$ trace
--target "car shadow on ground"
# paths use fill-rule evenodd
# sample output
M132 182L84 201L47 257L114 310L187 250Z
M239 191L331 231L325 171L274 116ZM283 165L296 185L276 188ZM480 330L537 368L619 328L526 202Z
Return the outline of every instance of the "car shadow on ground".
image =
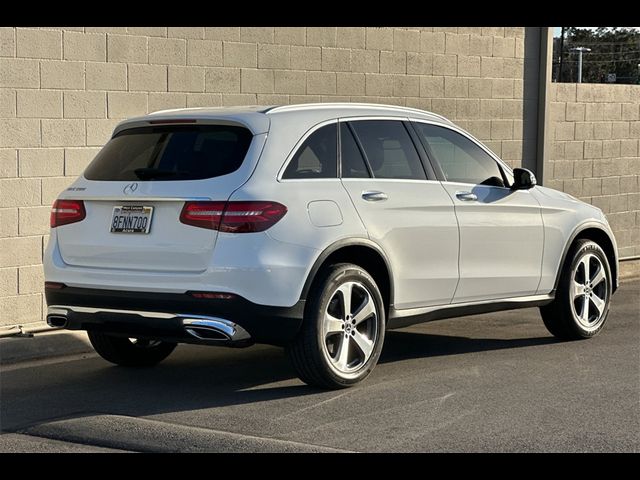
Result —
M306 386L298 380L282 349L266 346L257 346L247 349L228 349L192 346L180 346L169 359L154 368L146 369L129 369L113 366L98 358L86 359L7 371L2 374L0 416L2 431L11 431L55 418L84 416L97 413L132 416L141 416L206 409L312 395L330 398L337 393ZM556 342L552 337L504 339L482 339L420 333L405 331L388 332L380 362L383 364L411 359L502 349L538 346ZM371 379L355 388L365 388L376 383Z
M403 331L391 331L386 333L385 345L379 363L385 363L417 358L421 358L441 356L505 349L527 347L556 343L559 341L551 336L528 338L504 339L474 338L440 335Z

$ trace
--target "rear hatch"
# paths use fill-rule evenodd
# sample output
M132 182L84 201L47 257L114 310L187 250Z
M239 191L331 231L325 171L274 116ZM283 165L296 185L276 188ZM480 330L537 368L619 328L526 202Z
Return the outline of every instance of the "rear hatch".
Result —
M84 220L56 228L60 250L64 262L73 266L167 272L197 272L205 270L211 259L218 231L182 224L179 218L186 201L226 201L235 190L248 180L262 150L266 134L254 135L245 126L225 124L179 124L144 126L120 130L102 149L83 174L60 198L82 200L86 213Z

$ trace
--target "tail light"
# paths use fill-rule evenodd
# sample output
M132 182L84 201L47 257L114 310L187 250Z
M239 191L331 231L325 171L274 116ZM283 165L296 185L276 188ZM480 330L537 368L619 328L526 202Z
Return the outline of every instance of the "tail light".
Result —
M83 201L81 200L65 200L57 199L54 203L51 210L50 219L50 226L53 228L82 221L86 217L86 213Z
M180 221L185 224L208 229L218 230L222 232L239 233L260 232L269 228L279 221L287 212L287 207L276 202L260 201L234 201L230 202L186 202L180 216Z

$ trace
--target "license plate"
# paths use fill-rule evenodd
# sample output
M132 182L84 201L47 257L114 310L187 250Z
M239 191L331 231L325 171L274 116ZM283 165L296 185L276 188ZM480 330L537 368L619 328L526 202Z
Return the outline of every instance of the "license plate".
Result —
M126 205L124 206L114 206L110 230L111 233L132 233L149 234L153 213L153 207L147 206Z

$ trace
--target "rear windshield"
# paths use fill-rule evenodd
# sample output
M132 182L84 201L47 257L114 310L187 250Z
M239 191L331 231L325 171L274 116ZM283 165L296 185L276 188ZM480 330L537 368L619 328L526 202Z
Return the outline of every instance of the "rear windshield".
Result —
M193 180L211 178L225 175L233 172L241 166L252 139L252 133L247 129L239 126L217 125L165 125L160 126L133 128L122 131L109 141L85 170L84 177L90 180L113 181L132 181Z

